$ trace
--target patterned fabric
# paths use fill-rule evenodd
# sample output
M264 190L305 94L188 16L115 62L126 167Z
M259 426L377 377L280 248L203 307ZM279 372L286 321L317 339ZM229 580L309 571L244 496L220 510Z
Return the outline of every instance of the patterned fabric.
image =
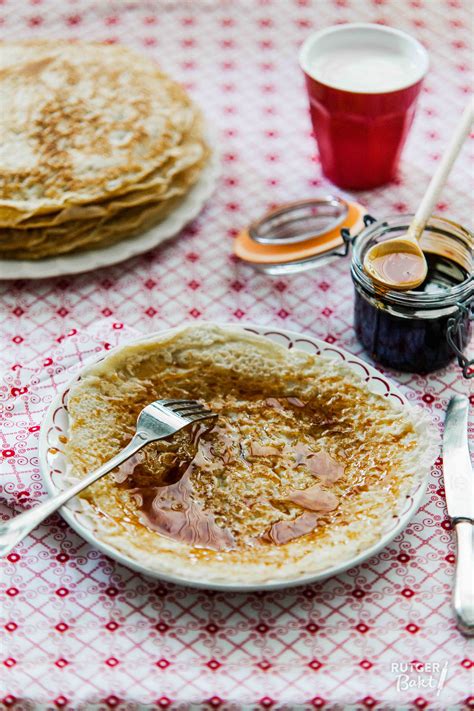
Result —
M5 373L0 387L2 514L4 519L44 497L37 457L38 432L43 413L64 373L91 355L132 335L200 319L279 325L322 338L363 356L352 329L352 289L347 260L285 280L258 275L232 257L232 240L238 230L275 203L337 191L323 179L311 134L303 81L297 63L297 48L311 30L345 21L376 21L404 29L420 38L433 60L396 184L357 196L375 216L414 211L471 88L470 43L472 4L464 0L239 0L228 2L93 2L86 0L0 0L0 39L40 37L91 39L125 42L154 58L186 85L205 110L222 151L222 176L215 194L199 218L175 240L125 264L80 276L1 284L0 363ZM377 556L344 574L319 584L279 592L246 594L195 591L145 578L111 561L83 541L56 515L32 533L2 564L0 584L2 611L0 659L2 708L138 709L203 707L220 709L261 708L472 708L472 646L456 631L450 606L454 556L438 459L421 509L403 534ZM393 374L412 401L422 404L439 424L451 394L468 392L468 385L455 365L428 377ZM471 207L470 142L459 159L436 211L468 226ZM425 667L404 670L414 660Z

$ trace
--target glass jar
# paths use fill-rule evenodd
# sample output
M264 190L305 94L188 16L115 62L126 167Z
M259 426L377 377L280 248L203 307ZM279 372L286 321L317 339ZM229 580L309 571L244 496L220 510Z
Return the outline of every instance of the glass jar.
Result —
M383 290L372 282L363 269L364 256L370 247L377 243L405 233L412 218L411 214L376 220L368 214L362 205L333 196L321 196L278 206L241 231L234 243L235 254L246 263L267 274L275 276L289 275L309 270L348 256L352 250L351 274L355 289L355 328L358 338L375 361L397 369L412 372L425 373L446 366L456 355L466 377L474 377L474 361L469 362L465 353L470 334L470 316L474 305L473 256L474 238L472 233L452 221L438 217L432 217L420 240L429 266L428 277L420 288L410 291Z
M373 245L405 233L412 219L412 215L402 215L378 221L365 217L366 226L353 241L351 274L355 290L354 325L358 339L374 360L397 370L420 373L427 373L445 366L457 356L466 377L473 374L464 352L469 341L471 314L474 304L473 254L474 235L460 225L443 218L433 217L425 229L420 242L428 262L428 277L418 290L406 291L384 290L374 284L363 270L364 256Z

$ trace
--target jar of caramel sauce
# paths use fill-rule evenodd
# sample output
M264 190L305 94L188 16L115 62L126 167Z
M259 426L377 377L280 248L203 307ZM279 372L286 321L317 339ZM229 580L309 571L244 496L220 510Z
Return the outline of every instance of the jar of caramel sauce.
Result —
M420 241L428 266L427 278L418 288L410 291L385 290L376 285L363 270L364 256L373 245L406 233L412 218L410 214L377 221L366 218L366 226L353 242L351 274L355 290L354 325L357 337L366 350L375 361L397 370L419 373L428 373L445 366L457 357L466 378L474 374L474 370L466 355L471 332L471 323L474 306L474 288L473 265L474 235L456 223L434 216L426 226Z
M474 376L474 362L469 362L467 352L471 330L470 323L474 302L473 257L474 241L473 234L454 222L438 217L431 218L420 240L428 265L427 277L421 286L411 291L383 290L372 281L363 268L365 254L374 245L407 232L413 215L405 215L376 220L368 214L362 205L334 196L323 196L278 206L241 231L235 242L235 252L238 257L255 268L274 276L289 275L315 268L349 256L352 250L351 273L355 289L354 327L359 340L375 361L401 371L427 373L445 366L456 357L466 377Z

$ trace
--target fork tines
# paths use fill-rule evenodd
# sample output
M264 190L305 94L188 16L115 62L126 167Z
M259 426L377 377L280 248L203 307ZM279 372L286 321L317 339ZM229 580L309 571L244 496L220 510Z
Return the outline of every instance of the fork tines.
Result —
M204 407L202 404L194 400L180 400L167 399L163 400L158 400L156 403L170 410L175 414L181 417L183 417L191 421L195 421L199 419L203 419L211 417L216 417L217 415Z

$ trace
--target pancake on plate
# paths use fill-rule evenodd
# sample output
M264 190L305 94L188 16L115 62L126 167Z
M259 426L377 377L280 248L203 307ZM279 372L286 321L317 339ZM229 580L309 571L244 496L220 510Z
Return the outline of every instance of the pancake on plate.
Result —
M105 246L134 235L160 222L176 207L199 177L209 157L209 149L204 138L202 116L182 87L158 69L154 63L124 47L90 43L44 42L0 43L0 93L5 110L0 113L0 258L34 259Z
M187 428L168 441L154 442L82 493L80 501L86 516L93 519L97 537L153 571L208 582L256 583L308 576L341 563L377 542L392 516L399 511L408 492L423 479L434 458L430 428L419 412L368 391L366 384L346 367L326 358L286 348L242 330L205 324L173 331L164 336L121 347L100 362L89 367L68 393L68 480L80 478L116 454L133 437L138 412L155 399L172 398L197 399L218 414L218 419Z

